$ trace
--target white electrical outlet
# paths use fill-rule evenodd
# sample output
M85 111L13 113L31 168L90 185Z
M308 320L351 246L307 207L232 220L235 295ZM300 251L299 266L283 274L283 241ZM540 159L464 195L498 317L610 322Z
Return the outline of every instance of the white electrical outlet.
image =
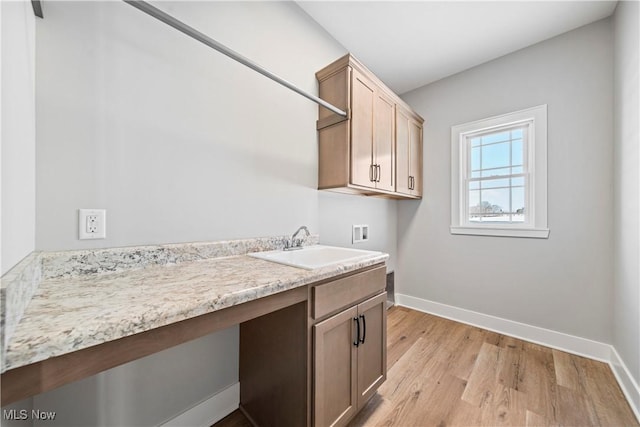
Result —
M352 243L360 243L369 240L369 226L367 225L353 225L352 232Z
M106 238L106 210L102 209L79 209L78 214L78 239L102 239Z

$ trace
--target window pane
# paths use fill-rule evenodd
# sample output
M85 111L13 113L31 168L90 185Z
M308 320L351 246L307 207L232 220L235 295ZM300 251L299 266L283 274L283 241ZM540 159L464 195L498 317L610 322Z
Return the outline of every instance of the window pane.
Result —
M511 188L512 206L512 213L513 211L512 220L514 222L524 222L525 218L525 192L523 187Z
M523 173L523 167L521 166L517 167L513 167L512 169L512 173L515 174Z
M512 139L515 139L522 138L523 133L523 129L521 127L520 129L516 129L512 131L511 135Z
M515 177L517 178L512 178L511 186L524 186L524 177Z
M490 134L482 137L482 144L488 144L503 141L508 141L510 138L509 131L505 132Z
M475 204L471 202L471 198L470 196L469 211L469 220L472 221L491 222L502 221L509 221L509 215L508 211L509 201L509 193L510 189L507 188L503 189L499 189L483 190L481 194L481 200Z
M471 139L471 146L474 147L479 146L481 141L481 138L477 137Z
M504 178L502 179L493 179L489 180L481 181L481 188L483 189L487 189L499 187L509 187L510 183L508 178Z
M471 190L473 191L469 191L469 207L473 207L478 205L480 201L480 191L476 190Z
M469 190L476 190L480 189L480 182L478 181L470 181L469 184Z
M477 170L481 168L480 161L480 152L481 148L479 147L475 147L471 149L471 170Z
M481 171L480 173L482 177L504 176L509 175L512 173L510 168L501 168L499 169L493 169Z
M509 152L510 144L507 142L486 146L482 146L482 168L485 169L492 168L509 166L510 164Z
M515 165L522 165L523 163L523 143L522 139L519 139L512 141L512 164Z

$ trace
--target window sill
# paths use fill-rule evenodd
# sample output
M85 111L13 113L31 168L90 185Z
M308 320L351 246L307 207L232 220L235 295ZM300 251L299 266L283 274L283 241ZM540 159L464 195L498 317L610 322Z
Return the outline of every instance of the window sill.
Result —
M488 236L507 237L539 238L547 239L551 230L544 228L511 228L489 227L469 227L451 226L450 229L451 234L472 235Z

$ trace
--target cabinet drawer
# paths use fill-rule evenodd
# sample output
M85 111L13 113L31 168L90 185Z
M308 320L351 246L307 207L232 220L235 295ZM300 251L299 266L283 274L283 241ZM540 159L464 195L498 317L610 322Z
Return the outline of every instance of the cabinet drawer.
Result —
M377 268L313 287L312 290L312 314L314 319L318 319L326 315L357 303L384 290L386 282L386 267L382 266Z

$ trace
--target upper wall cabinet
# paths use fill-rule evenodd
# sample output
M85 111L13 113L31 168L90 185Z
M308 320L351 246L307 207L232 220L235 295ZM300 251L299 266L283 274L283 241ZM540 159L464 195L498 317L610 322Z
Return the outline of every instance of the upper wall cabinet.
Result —
M319 181L318 188L354 194L375 195L394 198L422 198L422 129L423 119L350 54L348 54L316 73L319 84L319 97L348 112L346 118L341 117L323 107L319 107L319 118L317 125L319 136Z
M423 140L422 133L422 119L415 114L399 105L397 105L395 110L396 130L396 174L397 180L396 191L404 195L422 197L422 144Z

